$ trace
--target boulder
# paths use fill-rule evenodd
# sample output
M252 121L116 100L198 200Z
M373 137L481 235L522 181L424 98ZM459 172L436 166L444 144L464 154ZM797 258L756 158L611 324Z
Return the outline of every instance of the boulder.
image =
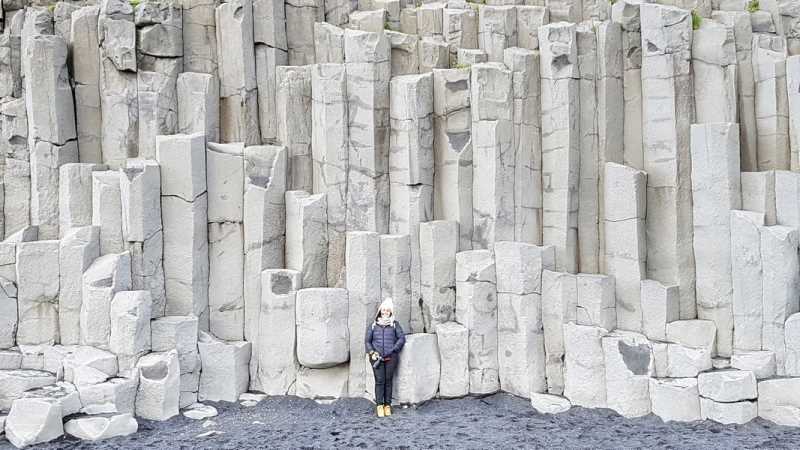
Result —
M557 414L568 411L572 406L569 400L560 396L549 394L531 393L531 403L533 408L538 412L544 414Z
M301 273L291 270L272 269L261 272L260 278L261 282L260 316L256 343L257 353L253 359L257 360L256 371L251 361L251 376L258 378L259 390L269 395L284 395L291 394L298 366L296 355L296 294L301 286ZM363 336L365 328L359 327L358 337ZM351 290L348 297L353 300L355 294ZM350 307L348 309L351 313L354 308ZM349 338L354 338L352 331Z
M756 377L752 371L729 370L709 372L699 374L698 379L698 389L701 396L717 402L722 402L729 403L756 399L758 395Z
M249 362L251 355L251 343L242 341L238 342L231 342L221 341L206 333L201 333L198 345L203 368L201 373L198 400L203 401L219 401L236 402L241 394L247 391L249 383Z
M712 368L711 357L710 351L706 349L689 347L679 344L670 344L665 345L666 348L664 353L660 353L658 357L663 354L663 365L666 371L663 375L669 377L677 378L688 377L695 377L701 372Z
M652 412L666 422L671 421L686 422L700 420L701 415L697 380L693 378L650 378L649 383L649 390L651 401Z
M5 430L6 437L16 448L22 448L33 445L48 442L62 436L64 432L62 421L62 413L60 403L41 398L26 398L15 400L6 419Z
M757 402L753 401L727 402L719 402L706 398L701 397L700 401L701 415L704 420L712 420L724 424L743 424L752 420L758 416L758 411Z
M98 441L115 437L130 435L138 431L138 423L131 413L114 415L110 414L86 417L81 417L70 420L64 424L64 431L68 434L83 440L94 441Z
M217 416L218 414L217 409L212 406L199 403L196 403L191 405L184 410L182 414L186 417L196 420L201 420Z
M663 341L667 340L666 332L667 324L679 320L679 302L678 285L666 286L659 282L654 280L641 280L641 287L642 324L644 333L649 339Z
M198 337L198 319L194 316L167 316L151 321L151 330L152 352L166 352L172 350L176 350L178 354L179 366L182 374L197 371L198 351L197 343Z
M139 383L136 398L136 416L150 420L163 421L179 414L180 378L178 356L177 350L162 353L151 353L139 359L137 365L139 376Z
M77 413L81 410L82 406L79 394L75 386L70 383L64 382L58 382L54 384L30 390L23 393L21 398L35 398L44 399L60 405L62 414L65 417L69 415Z
M800 427L800 378L786 378L761 381L758 384L758 416L771 421L779 425Z
M330 288L311 288L299 290L296 295L297 357L300 364L308 368L321 369L332 367L347 362L349 358L349 333L347 324L348 310L348 294L346 289Z
M113 378L103 383L77 387L82 405L81 412L85 414L120 413L134 413L139 379L138 374L134 373L134 378Z
M139 357L150 351L151 347L151 308L152 298L149 291L123 291L117 293L113 298L110 311L111 323L111 332L109 342L109 350L118 356L119 371L125 371L133 368Z
M405 404L418 404L431 399L435 396L439 388L440 372L441 367L436 335L431 333L406 334L406 343L402 352L395 376L394 383L393 399L396 403Z
M81 346L64 359L64 380L79 386L102 383L108 379L117 375L118 371L117 356L111 353L94 347L85 346Z
M731 361L731 367L743 371L752 371L758 380L769 378L776 375L776 360L774 352L770 351L740 351L736 350L732 356Z
M34 370L20 370L0 370L0 410L8 410L11 406L13 401L21 397L24 392L29 390L50 385L56 382L56 378L51 373Z
M439 397L463 397L469 393L469 375L468 360L469 356L468 343L468 329L456 322L448 322L437 326L435 331L440 356L441 372L439 387Z
M302 368L298 371L296 385L296 395L301 398L320 399L333 399L342 398L347 396L349 365L345 364L333 367L322 369Z

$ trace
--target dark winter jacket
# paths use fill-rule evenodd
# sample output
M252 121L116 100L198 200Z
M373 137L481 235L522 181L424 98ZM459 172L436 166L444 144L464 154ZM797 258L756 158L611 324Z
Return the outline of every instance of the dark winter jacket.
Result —
M387 357L398 354L401 350L405 343L405 337L403 329L397 321L394 321L393 325L383 326L374 322L368 327L366 335L366 353L374 351L378 352L383 357Z

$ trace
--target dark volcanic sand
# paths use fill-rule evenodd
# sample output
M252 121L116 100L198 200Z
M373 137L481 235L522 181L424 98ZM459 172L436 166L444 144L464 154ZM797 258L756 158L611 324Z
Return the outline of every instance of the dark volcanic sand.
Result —
M722 425L707 421L687 424L665 423L653 415L638 419L625 419L609 410L573 409L561 415L542 415L533 410L528 401L504 393L488 397L432 401L415 408L396 408L393 417L380 419L376 417L371 403L361 399L344 399L329 405L319 405L313 401L290 397L269 398L254 407L212 403L219 411L213 427L203 428L203 422L181 416L164 423L139 420L139 432L135 435L91 444L67 437L36 448L55 449L78 448L104 449L119 448L162 449L327 448L507 448L556 447L631 448L800 448L800 429L777 426L761 419L742 425ZM220 430L222 434L201 438L195 436L210 430ZM0 449L12 448L7 441L0 439Z

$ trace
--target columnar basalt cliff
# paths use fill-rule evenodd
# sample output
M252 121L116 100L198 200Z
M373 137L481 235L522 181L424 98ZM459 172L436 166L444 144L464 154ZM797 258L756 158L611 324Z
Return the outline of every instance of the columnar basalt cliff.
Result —
M575 406L612 409L627 418L655 414L664 420L744 423L758 416L782 425L800 426L800 2L793 0L455 0L442 2L401 0L2 0L0 45L0 431L17 448L49 441L66 433L92 441L137 431L136 417L163 421L180 414L204 416L202 401L255 402L264 394L323 399L372 396L373 376L364 352L364 334L382 298L391 297L408 338L395 381L394 402L401 404L503 391L528 399L539 412L557 413Z

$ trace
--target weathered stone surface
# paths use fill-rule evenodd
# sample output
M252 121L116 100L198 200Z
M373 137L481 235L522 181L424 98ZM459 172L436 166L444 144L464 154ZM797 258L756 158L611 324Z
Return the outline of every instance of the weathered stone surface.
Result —
M145 242L162 230L160 197L161 189L161 179L159 165L153 160L128 160L124 169L120 169L120 187L122 210L122 229L123 239L128 242Z
M0 373L0 408L7 410L11 407L14 400L20 398L25 391L50 385L56 382L55 376L47 372L35 370L2 370Z
M124 242L122 221L121 180L120 172L108 170L92 172L92 225L98 227L100 231L100 255L119 253L124 252Z
M497 285L498 292L502 292L518 294L542 293L542 270L553 270L555 266L555 252L552 246L539 246L517 242L497 242L494 247L496 263Z
M605 366L607 406L626 417L639 417L650 413L651 409L649 390L649 381L651 376L655 375L655 361L651 344L645 336L640 334L620 331L611 334L602 338L602 344Z
M83 407L81 412L87 414L118 413L134 413L137 390L139 380L138 373L134 373L132 378L113 378L104 383L78 387L80 397Z
M192 1L183 1L182 23L184 67L185 72L194 72L215 74L217 70L217 50L215 12L216 0L194 0Z
M244 323L243 275L244 271L243 231L241 222L213 222L208 224L209 256L209 328L212 333L220 339L233 340L239 340L243 339Z
M800 310L799 300L800 296L800 273L798 267L799 263L797 254L798 236L797 229L783 226L761 227L762 285L763 322L762 329L762 349L775 352L778 375L785 375L785 340L784 329L786 318Z
M373 322L380 302L381 288L379 278L374 276L374 269L380 265L380 245L379 236L373 232L348 232L346 250L346 288L348 292L348 317L350 360L348 387L348 395L356 397L363 397L371 385L372 370L365 353L365 335L367 327Z
M152 298L149 291L122 291L115 294L111 303L110 313L111 323L111 329L109 341L109 350L117 356L120 370L124 371L133 368L139 357L149 352L151 348L151 312Z
M333 63L338 64L344 63L344 30L332 23L327 22L315 22L314 27L315 51L316 62L319 64ZM326 3L326 8L330 7Z
M168 352L176 349L181 375L199 370L197 341L198 337L198 319L193 316L167 316L151 321L151 343L153 352Z
M489 250L471 250L456 254L456 294L455 317L458 322L466 327L468 331L470 393L481 394L493 393L500 389L498 350L498 305L494 258Z
M0 348L5 349L15 347L18 318L17 307L17 289L13 282L4 278L0 278Z
M48 142L56 146L62 146L77 137L76 133L74 107L67 66L68 47L64 39L58 36L41 34L28 37L22 59L30 66L25 75L26 88L25 95L28 112L29 136L34 142L41 141Z
M762 266L760 229L764 224L764 214L744 211L731 211L730 215L731 227L731 249L733 292L733 303L734 337L733 346L735 350L760 350L762 342L763 312L762 299Z
M704 420L712 420L724 424L743 424L755 419L758 415L758 411L757 402L752 401L730 402L718 402L702 397L700 399L701 415Z
M262 293L261 288L261 272L265 269L275 269L284 267L285 235L286 150L282 147L271 146L245 147L245 172L246 178L244 212L245 273L244 281L245 326L244 337L253 344L252 354L259 355L259 336ZM257 390L259 381L258 372L258 358L251 358L251 389Z
M473 230L472 247L476 249L481 248L492 248L495 242L500 241L514 240L515 232L514 188L515 172L515 153L513 149L514 136L513 129L513 85L512 72L499 63L487 63L473 66L471 72L471 97L473 170L483 175L473 177Z
M573 323L568 323L563 326L564 334L564 395L573 405L588 407L607 407L606 375L602 344L602 338L607 334L607 330L594 326L577 325Z
M716 326L712 321L706 320L677 320L667 324L666 329L666 340L670 342L680 344L689 347L704 349L711 353L716 347Z
M68 163L59 167L59 237L63 237L69 232L70 228L87 226L92 224L92 195L93 185L92 172L106 170L103 165L91 163Z
M415 333L406 336L406 343L403 350L403 356L400 360L394 380L393 401L402 404L418 404L433 398L438 390L439 384L441 363L439 357L439 352L436 335L429 333Z
M549 394L563 395L564 389L564 356L565 350L563 325L570 322L574 323L577 319L577 277L571 274L555 272L548 270L542 270L542 317L545 340L546 364L546 372Z
M647 236L647 278L679 286L681 320L696 318L695 291L695 263L692 245L691 160L689 149L690 126L693 116L693 103L682 100L692 96L690 64L692 21L690 11L654 4L642 4L640 8L642 41L642 84L644 168L648 175L646 232Z
M729 123L736 122L738 117L737 105L737 71L742 69L738 68L735 40L735 30L722 23L707 20L701 22L699 27L693 30L692 43L692 60L695 110L697 123L701 124L716 123ZM738 156L740 150L736 149L733 154ZM738 137L739 130L734 130Z
M56 404L60 405L62 418L79 412L82 406L78 392L75 386L67 382L57 382L54 384L29 390L22 394L22 398L28 399L33 398L43 399Z
M737 351L732 355L731 362L731 367L744 371L752 371L759 380L776 376L776 357L774 351Z
M325 9L324 2L317 0L297 0L285 3L286 27L287 31L287 45L289 56L289 64L293 66L300 66L315 63L314 40L314 22L323 22L325 15Z
M301 287L301 273L293 270L273 269L261 272L261 294L259 328L257 351L257 373L259 390L268 395L291 395L294 391L294 384L298 367L296 352L296 293ZM253 367L251 362L251 377Z
M201 401L219 401L236 402L241 394L246 391L249 383L249 376L248 363L251 357L251 344L243 341L231 342L220 341L205 333L201 333L198 344L203 370L200 377L200 386L198 398Z
M641 283L642 325L644 334L651 340L667 341L667 326L672 322L679 320L679 298L677 286L665 286L658 282L653 280L643 280Z
M136 416L150 420L163 421L179 414L180 372L177 351L172 350L164 353L151 353L139 359L137 365L139 376L139 381L136 398Z
M729 403L755 399L758 396L756 378L753 372L749 371L729 370L703 373L698 376L698 389L701 396L716 402L722 402Z
M438 220L450 220L458 222L459 234L459 251L472 250L473 220L473 179L471 131L470 84L470 69L438 69L433 71L434 123L434 218Z
M279 66L285 66L289 64L287 50L276 48L265 45L257 44L255 49L258 114L258 120L262 142L271 142L277 140L277 130L278 108L276 102L277 79L275 70ZM340 51L344 52L343 45Z
M746 211L759 212L765 214L765 225L776 225L776 171L766 171L764 172L741 172L742 205L742 209ZM786 177L783 181L790 181L792 177ZM791 189L791 183L789 183L788 188Z
M456 322L447 322L436 327L435 331L441 367L438 395L442 397L459 397L466 396L469 391L469 368L468 364L469 356L469 330Z
M421 315L425 330L434 330L436 325L450 321L453 317L456 307L455 302L456 270L457 262L456 254L458 247L458 223L450 221L432 221L420 224L419 231L420 253ZM413 328L416 315L412 309L412 326Z
M327 242L326 196L322 194L311 195L304 191L286 191L286 265L288 269L296 270L302 274L302 287L324 287L327 283L327 260L328 240Z
M131 290L131 267L130 256L128 252L117 254L110 254L99 257L83 272L81 296L82 300L80 307L80 344L108 348L111 324L109 315L112 299L117 292Z
M62 412L59 404L41 398L17 399L12 406L5 424L5 436L16 448L21 448L50 441L63 435Z
M410 324L412 307L411 269L412 265L409 235L380 235L381 281L381 298L393 298L395 320L399 322L404 330L409 332L413 329Z
M146 55L167 58L183 57L184 49L182 27L182 5L177 1L172 2L147 2L135 9L135 22L137 26L137 53Z
M758 383L758 416L771 421L780 425L791 426L799 426L798 411L800 407L800 400L798 397L798 382L800 379L794 378L767 380Z
M205 135L208 142L217 142L219 135L219 83L217 78L210 74L202 73L184 72L179 75L176 82L177 96L177 132L183 134L201 133ZM184 61L188 64L186 57Z
M312 81L311 67L278 66L276 70L276 88L277 122L277 140L288 149L288 189L311 191L313 183L312 166L312 95L311 91Z
M702 419L697 380L693 378L653 378L648 381L653 414L666 421L688 422Z
M325 369L347 362L349 358L349 339L347 323L348 311L348 298L346 289L330 288L305 288L297 291L296 302L297 344L296 350L298 361L302 366L314 369Z
M115 354L94 347L86 346L82 346L77 348L74 352L66 356L63 362L64 372L64 380L78 386L82 386L101 383L112 377L117 375L119 366L117 358Z
M325 369L318 369L300 368L297 375L296 388L296 395L301 398L322 399L333 399L342 398L347 396L349 366L345 364Z
M132 434L138 432L138 424L131 414L120 414L116 415L110 415L86 417L81 417L70 420L64 424L64 431L68 434L77 438L93 442Z
M616 328L616 315L614 289L614 278L603 275L577 274L577 323L580 325L597 326L609 330Z
M512 6L489 6L479 8L479 17L478 42L479 48L487 52L490 62L503 62L503 49L517 46L518 37L517 22L517 10Z
M20 242L16 247L16 268L18 323L16 339L18 344L52 344L58 341L59 336L58 325L59 271L59 241Z
M344 270L347 194L348 128L341 118L347 116L345 69L344 64L317 64L312 70L312 148L313 170L313 193L326 193L327 215L327 286L340 287L344 284Z

